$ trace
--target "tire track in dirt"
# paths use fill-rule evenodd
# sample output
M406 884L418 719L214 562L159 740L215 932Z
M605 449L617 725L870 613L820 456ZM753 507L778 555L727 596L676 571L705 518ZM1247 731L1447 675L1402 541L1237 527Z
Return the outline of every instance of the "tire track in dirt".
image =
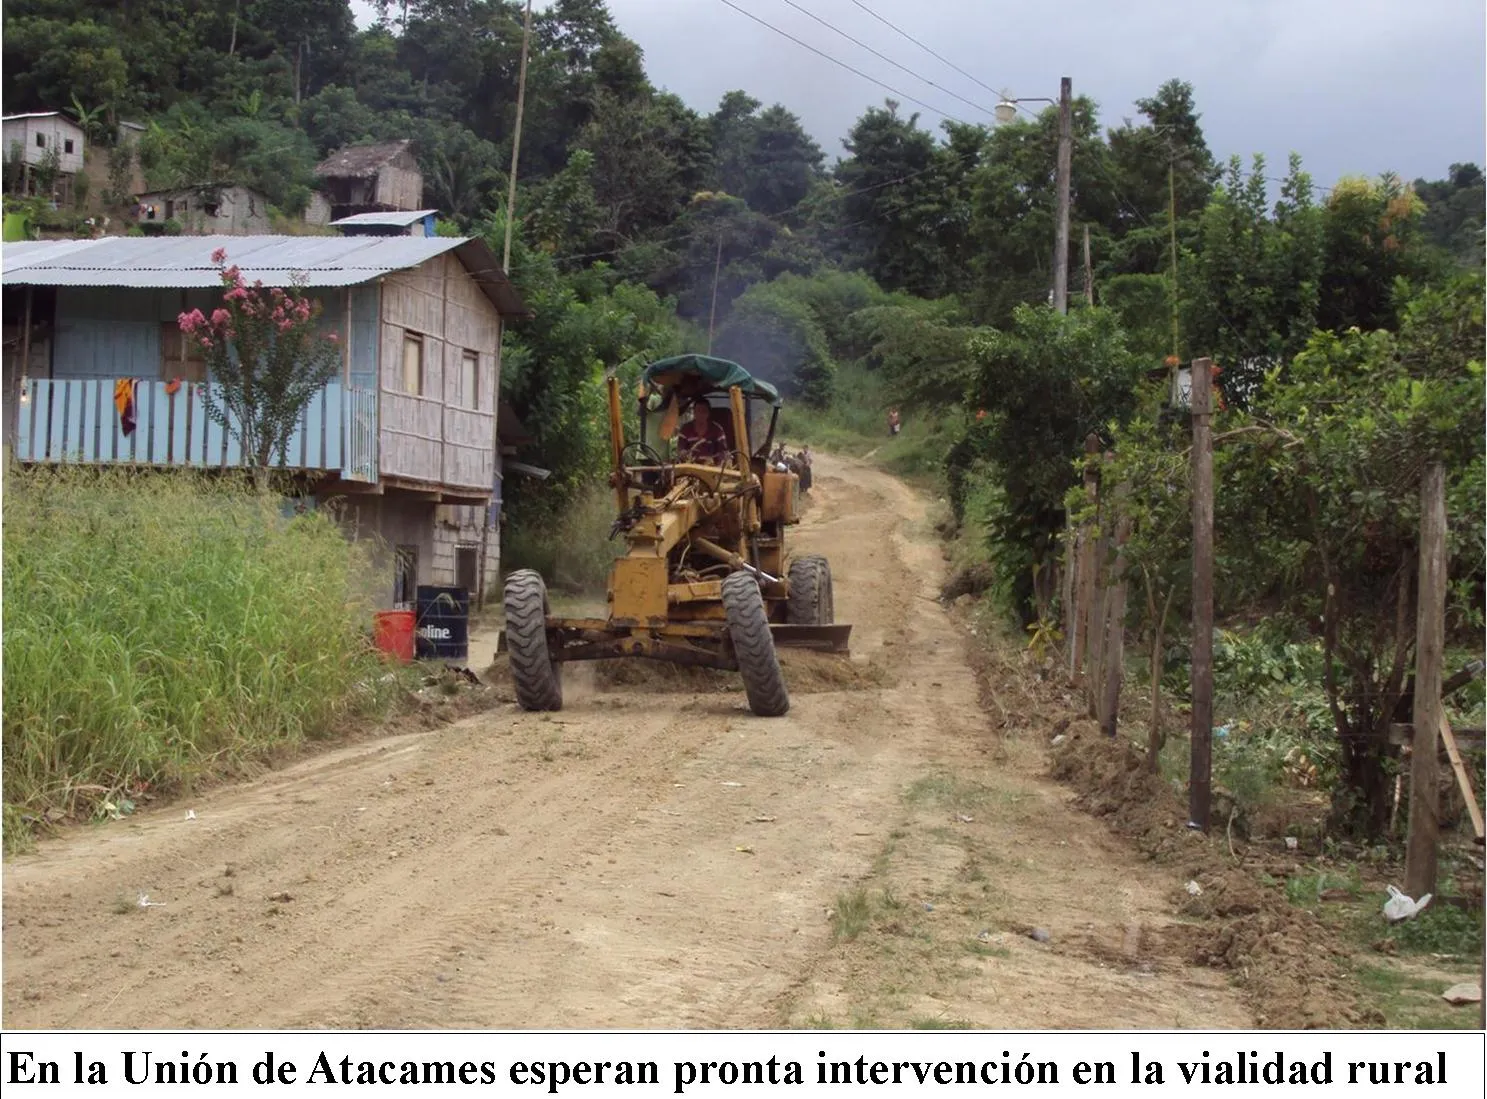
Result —
M1042 814L1029 822L1023 800L981 822L990 841L1034 858L1052 855L1073 834L1097 863L1116 854L1027 764L1003 776L957 629L934 599L943 568L920 495L869 466L823 456L795 548L831 557L838 621L853 622L853 661L888 669L882 688L796 694L785 718L754 718L739 691L691 694L625 689L571 689L564 712L536 716L506 705L455 725L341 749L246 783L121 822L60 837L7 864L4 885L4 1024L10 1027L500 1028L517 1027L769 1027L877 993L854 986L853 967L873 962L834 942L828 914L840 896L871 877L891 846L919 850L916 891L932 891L959 873L960 855L933 845L904 794L942 770L1028 793ZM1102 919L1108 907L1067 853L1009 882L1018 897L1051 880L1072 918ZM1066 981L1094 972L1094 962L1044 952L1022 1025L1040 1026L1047 996L1070 1015ZM1131 912L1157 911L1160 892L1124 854L1094 876L1126 880ZM1082 1025L1118 1025L1100 1003L1086 1003ZM129 907L140 891L165 907ZM1183 995L1177 981L1142 993ZM987 1014L968 992L964 1012ZM1210 1026L1230 1017L1204 1006Z

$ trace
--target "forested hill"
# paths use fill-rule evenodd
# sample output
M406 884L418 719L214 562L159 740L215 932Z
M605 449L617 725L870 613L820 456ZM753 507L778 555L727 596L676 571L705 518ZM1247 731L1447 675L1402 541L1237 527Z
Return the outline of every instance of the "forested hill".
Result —
M557 0L535 13L522 142L514 275L539 313L508 348L506 389L539 433L544 462L576 479L594 443L585 413L595 370L683 345L706 346L710 318L718 328L715 345L816 403L829 402L837 369L899 367L903 402L959 400L953 371L932 369L958 359L967 331L1010 324L1018 304L1045 302L1051 279L1056 121L1052 110L997 127L948 123L935 131L864 84L864 111L838 148L821 149L787 105L765 105L739 89L712 106L686 103L649 83L640 49L620 32L602 0ZM411 137L425 176L425 202L455 229L501 239L520 62L522 5L514 0L413 0L385 5L382 24L358 31L346 0L12 0L4 5L4 109L63 109L83 120L103 156L120 119L147 123L140 162L150 187L236 180L263 190L283 215L304 207L318 159L346 142ZM1113 312L1131 349L1154 363L1173 351L1260 364L1295 351L1313 330L1392 327L1396 278L1426 282L1456 264L1481 265L1483 180L1475 165L1455 166L1441 181L1349 180L1320 193L1294 158L1289 166L1251 164L1208 146L1190 85L1176 79L1154 85L1134 121L1103 120L1091 98L1074 105L1072 297L1082 299L1082 236L1088 230L1095 302ZM1169 198L1175 197L1178 297L1173 292ZM800 64L826 64L801 50Z

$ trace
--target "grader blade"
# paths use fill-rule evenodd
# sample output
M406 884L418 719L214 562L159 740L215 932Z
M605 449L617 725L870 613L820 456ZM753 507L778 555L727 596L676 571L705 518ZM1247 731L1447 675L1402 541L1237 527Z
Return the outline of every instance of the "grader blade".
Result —
M816 625L771 623L770 631L777 646L808 648L824 652L849 653L848 641L852 627L848 624Z

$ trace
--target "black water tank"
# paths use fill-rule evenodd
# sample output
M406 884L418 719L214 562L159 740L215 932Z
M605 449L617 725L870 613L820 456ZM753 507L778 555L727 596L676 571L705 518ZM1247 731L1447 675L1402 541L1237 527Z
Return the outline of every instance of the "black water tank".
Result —
M468 660L468 637L469 593L467 588L420 585L416 590L416 624L415 633L417 654L420 659L438 659L462 662Z

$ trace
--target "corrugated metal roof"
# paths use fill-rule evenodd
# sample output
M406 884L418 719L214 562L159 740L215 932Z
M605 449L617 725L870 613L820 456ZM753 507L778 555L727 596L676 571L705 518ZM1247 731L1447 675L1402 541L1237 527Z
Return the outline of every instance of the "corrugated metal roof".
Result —
M363 213L349 216L330 222L331 226L379 226L406 227L437 213L435 209L414 211L396 211Z
M385 164L395 159L408 149L411 143L409 139L403 139L360 145L346 146L336 151L315 167L314 175L335 178L359 178L374 174Z
M48 111L46 112L38 112L22 113L7 115L0 117L0 121L9 121L30 118L62 117L62 112L58 111ZM69 119L63 119L74 126L78 125Z
M269 286L288 286L299 277L312 288L362 284L395 271L416 267L439 255L453 250L503 315L529 315L489 247L478 239L399 236L306 237L271 235L177 237L110 237L87 240L32 241L6 244L0 251L0 284L85 287L156 288L210 288L220 285L218 268L211 261L211 252L220 247L226 250L228 262L237 265L248 282L258 280Z

